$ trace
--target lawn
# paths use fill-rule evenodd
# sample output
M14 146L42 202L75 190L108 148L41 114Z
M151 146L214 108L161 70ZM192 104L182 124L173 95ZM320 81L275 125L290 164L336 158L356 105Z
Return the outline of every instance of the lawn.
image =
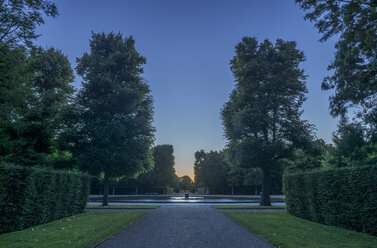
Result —
M2 234L0 236L0 247L15 248L51 247L58 248L63 248L67 247L74 248L87 248L92 246L121 229L148 213L147 211L135 211L131 212L88 212L65 218L49 223L33 227L20 231Z
M377 237L336 227L323 225L309 221L284 213L266 213L244 212L223 212L227 215L247 228L270 242L280 248L297 248L295 247L316 248L377 248Z
M98 205L87 205L86 208L89 209L153 209L160 208L160 206L158 205L110 205L106 206Z
M285 209L285 206L276 205L272 206L268 206L252 205L213 205L212 208L217 209Z

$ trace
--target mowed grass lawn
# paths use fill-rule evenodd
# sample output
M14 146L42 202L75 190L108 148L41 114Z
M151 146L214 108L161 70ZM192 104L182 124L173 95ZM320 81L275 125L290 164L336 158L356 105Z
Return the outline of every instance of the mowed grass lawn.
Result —
M212 205L211 207L215 209L285 209L285 206L277 205L269 206L251 205Z
M87 205L86 208L89 209L153 209L160 208L160 206L158 205L110 205L106 206L98 205Z
M0 248L32 248L37 247L60 248L64 248L68 247L73 248L88 248L92 246L140 218L148 213L147 211L134 211L130 212L92 212L84 213L69 217L45 224L33 227L20 231L2 234L0 234Z
M282 248L295 248L299 247L306 248L377 248L377 237L336 227L323 225L306 220L284 213L275 213L237 212L223 212L225 214L241 224L251 231L266 239L277 247Z

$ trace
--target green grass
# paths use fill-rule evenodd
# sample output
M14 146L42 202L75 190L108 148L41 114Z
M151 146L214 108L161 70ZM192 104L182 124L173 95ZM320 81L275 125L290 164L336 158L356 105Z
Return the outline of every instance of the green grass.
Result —
M336 227L324 225L305 220L285 213L267 213L245 212L223 212L227 215L244 226L251 231L257 234L270 242L280 248L294 248L298 247L307 248L352 248L377 248L377 237L372 236L364 233L360 233Z
M251 205L213 205L212 208L217 209L285 209L285 206L279 206L275 205L273 206L269 206Z
M160 208L160 206L158 205L110 205L106 206L96 205L87 205L86 208L89 209L153 209Z
M67 247L74 248L87 248L92 246L145 215L149 212L146 211L135 211L131 212L89 212L65 218L49 223L33 227L20 231L2 234L0 236L0 247L13 248L33 248L46 247L63 248Z

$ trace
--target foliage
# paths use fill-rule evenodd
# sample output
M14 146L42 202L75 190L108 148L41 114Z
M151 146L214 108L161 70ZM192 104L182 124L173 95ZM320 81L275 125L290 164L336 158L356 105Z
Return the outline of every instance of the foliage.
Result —
M361 117L364 117L366 122L370 123L376 127L377 123L377 110L376 106L377 88L377 80L376 76L377 70L377 4L375 0L352 0L348 1L338 0L321 0L317 1L309 0L295 0L302 9L308 11L305 18L313 22L321 34L323 34L321 41L325 41L334 36L340 37L336 45L336 56L327 69L334 71L333 75L325 78L322 84L323 90L335 89L335 95L330 97L330 108L332 116L341 116L345 114L350 107L361 107L358 112Z
M133 177L153 169L153 161L151 151L151 146L154 139L152 123L153 106L149 87L143 80L141 76L143 70L142 65L146 63L146 59L138 54L135 48L135 42L132 37L124 37L120 34L93 33L90 42L90 51L77 60L77 73L83 77L84 81L77 97L78 111L78 122L74 145L72 151L80 168L94 175L104 175L105 183L105 195L107 197L109 179L124 176ZM107 205L105 196L103 203Z
M280 160L289 157L295 149L300 147L305 148L312 138L311 127L307 122L300 119L302 114L301 107L305 99L306 88L304 71L299 68L299 64L304 61L304 54L296 48L296 42L285 42L279 38L274 45L268 39L260 43L254 38L245 37L236 46L236 54L231 61L231 68L236 81L235 89L231 93L229 101L224 106L221 113L226 137L228 141L227 148L228 158L231 166L247 168L258 167L263 171L263 190L262 205L271 205L269 200L271 169L280 166Z
M163 190L164 195L168 192L165 192L167 186L178 188L178 179L175 173L174 164L174 154L173 156L174 149L172 145L158 145L152 148L152 153L154 164L154 168L150 171L142 174L138 176L138 178L133 180L127 179L131 185L134 185L140 187L147 192L151 189L156 189Z
M62 130L62 122L63 115L67 108L69 103L73 96L74 90L71 84L73 81L73 73L68 59L61 51L51 48L45 50L41 48L33 48L30 52L30 62L31 70L35 76L33 78L34 98L25 120L30 124L27 129L22 135L31 141L31 149L43 159L35 162L45 164L46 154L51 154L55 152L55 157L65 152L61 151L56 151L57 147L56 138Z
M207 153L203 150L195 152L194 172L195 176L195 182L197 185L201 185L205 186L206 190L206 194L210 194L210 187L220 187L227 186L227 175L229 170L229 166L225 160L223 152L211 151Z
M5 45L0 45L1 60L0 69L0 154L0 159L4 161L9 161L20 162L23 158L21 150L28 150L24 148L27 140L20 135L26 128L28 124L23 117L27 114L29 101L32 101L33 93L31 81L29 79L32 75L28 68L27 55L26 49L22 48L11 49Z
M326 168L331 167L330 162L333 159L336 149L333 145L324 143L326 142L320 138L316 140L312 141L309 145L306 150L300 149L296 149L292 154L291 158L283 160L283 164L285 169L291 172L296 171L303 171L315 169Z
M91 247L140 218L149 213L145 211L123 211L121 212L95 212L83 213L31 228L17 232L8 233L0 235L0 247L15 248L36 248L45 247L64 248L68 247L73 248L82 248Z
M237 187L243 185L244 181L245 173L245 169L238 167L230 165L229 167L229 171L227 177L228 184L233 187ZM225 152L225 156L227 154L226 150ZM226 159L226 156L225 157ZM226 160L227 162L227 159Z
M377 145L376 134L370 131L366 126L359 122L350 122L346 119L342 118L339 123L337 131L333 135L333 140L334 146L330 145L326 145L327 149L321 154L321 168L335 168L351 166L355 166L372 165L377 163L377 155L376 157Z
M368 165L370 166L348 167L331 169L327 170L290 173L286 173L283 178L284 194L288 212L294 215L317 222L329 225L334 225L361 232L365 232L376 235L377 233L377 199L376 195L377 189L377 165Z
M343 229L338 227L328 226L312 222L284 213L267 213L247 212L243 211L241 212L225 212L225 214L259 236L267 240L277 247L292 248L300 247L313 248L374 248L377 241L377 238L363 233L359 233Z
M248 186L258 186L262 184L262 171L258 168L250 168L247 172L244 179L243 184L243 185Z
M60 132L62 127L61 123L63 114L73 93L73 88L71 84L73 80L73 74L67 57L58 50L52 48L45 50L41 48L33 48L27 53L25 49L21 48L16 48L12 49L5 46L0 46L3 54L4 67L0 67L0 74L2 78L0 85L2 99L0 102L0 119L1 123L0 134L1 139L0 160L26 165L46 164L46 160L48 155L55 152L58 154L64 151L58 151L56 140ZM54 162L50 160L50 165L54 166Z
M179 186L180 190L188 190L192 191L194 186L193 183L192 179L189 176L185 175L186 176L179 177Z
M82 212L85 208L87 202L89 191L89 177L84 174L29 167L24 167L1 164L0 169L0 233L20 230L43 223L46 223L64 217L73 215Z
M53 1L45 0L34 1L26 0L0 0L0 43L13 46L18 43L26 43L27 45L31 45L31 41L39 36L35 32L36 27L44 23L43 15L55 17L58 14L56 6Z
M163 187L174 184L174 180L175 172L174 165L175 163L173 154L174 150L172 145L158 145L153 147L152 151L154 163L154 168L151 173L154 181L154 185L158 186Z

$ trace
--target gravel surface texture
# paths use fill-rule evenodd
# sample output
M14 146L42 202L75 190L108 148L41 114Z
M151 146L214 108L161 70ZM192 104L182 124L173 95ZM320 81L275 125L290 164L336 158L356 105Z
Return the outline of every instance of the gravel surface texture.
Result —
M252 233L223 214L218 210L213 209L208 206L164 206L160 208L153 210L146 216L127 227L112 237L95 246L99 248L119 248L123 247L142 248L147 248L151 247L156 248L218 248L273 248L274 246Z

